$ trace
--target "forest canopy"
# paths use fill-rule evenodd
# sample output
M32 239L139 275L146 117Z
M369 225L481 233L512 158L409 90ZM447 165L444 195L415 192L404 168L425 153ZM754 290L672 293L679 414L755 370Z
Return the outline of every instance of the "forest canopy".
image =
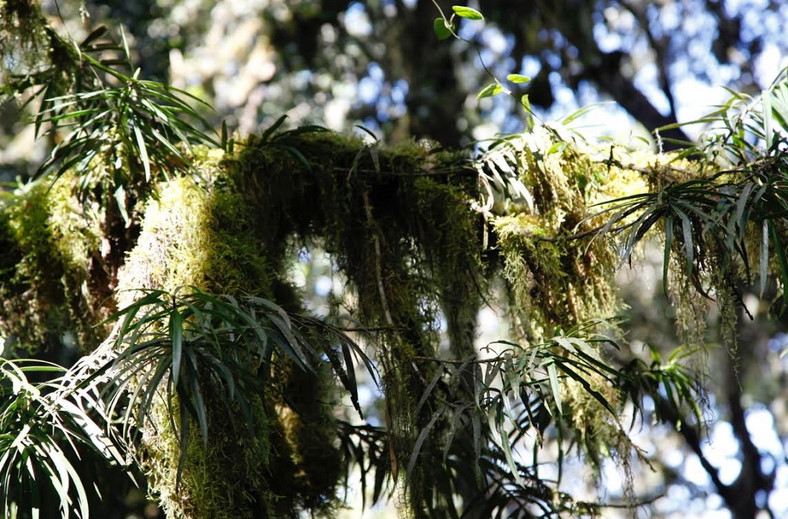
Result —
M782 330L788 301L788 183L788 72L755 94L733 92L726 103L694 123L703 129L693 142L677 122L674 100L668 116L643 105L623 107L657 133L652 142L596 140L575 126L586 108L552 123L536 108L538 78L512 71L499 77L492 63L474 97L518 109L521 129L463 148L468 135L429 128L437 104L407 98L412 127L390 128L390 144L375 135L385 124L349 136L315 124L290 125L284 115L253 131L233 131L233 118L212 128L214 116L196 90L180 90L134 61L146 49L131 22L127 31L91 25L78 40L31 1L0 2L2 88L49 152L0 198L0 371L0 494L5 517L124 517L148 495L160 515L175 519L340 516L349 488L361 493L362 506L390 502L403 518L597 516L641 509L659 518L657 503L671 487L688 484L642 436L671 434L696 456L725 508L737 519L781 512L771 495L785 483L785 467L756 445L745 420L747 399L778 402L773 422L784 443L784 387L758 398L748 387L764 366L749 320ZM467 24L488 22L476 8L419 2L406 13L445 50L468 42ZM651 304L670 308L669 339L657 342L642 334L648 315L620 282L627 268L654 265L661 281ZM739 443L741 471L728 481L706 455L702 444L716 412L723 412ZM612 55L596 49L602 56L572 69L614 89L624 86ZM578 49L597 43L556 13L525 13L548 21ZM325 271L331 285L317 310L311 288L293 278L298 268ZM482 311L494 311L503 323L493 341L480 345ZM278 42L316 15L305 8L268 36ZM595 476L589 488L566 481L578 459ZM289 63L327 59L306 39ZM611 459L620 471L621 488L609 493L605 485ZM460 119L461 94L447 86L451 113ZM499 8L491 5L489 21L510 29ZM647 6L621 4L646 21ZM324 9L324 23L352 11ZM425 69L433 81L447 80L439 69ZM563 47L553 50L572 62L574 53Z

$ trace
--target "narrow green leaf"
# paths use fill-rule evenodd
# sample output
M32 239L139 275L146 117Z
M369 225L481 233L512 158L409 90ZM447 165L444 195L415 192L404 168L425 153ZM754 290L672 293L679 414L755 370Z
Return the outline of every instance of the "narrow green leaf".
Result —
M472 464L474 468L475 475L477 482L481 482L483 477L480 466L482 445L481 444L481 422L478 414L474 413L471 416L473 439L474 454L476 463Z
M562 405L561 395L557 372L555 364L551 362L546 367L548 374L551 388L553 395L559 414L563 414Z
M763 92L762 97L762 105L764 124L764 137L767 150L772 147L772 138L773 134L772 123L772 92L771 88Z
M612 102L599 102L583 106L574 112L562 119L562 124L568 125L584 115L595 109L602 107L603 105L612 104Z
M783 289L783 312L788 308L788 259L778 234L776 227L770 219L768 225L771 237L774 244L774 249L777 256L781 274Z
M176 307L174 308L170 316L169 329L172 347L172 383L177 386L179 378L183 348L183 317Z
M464 6L460 6L454 5L452 9L456 15L462 18L473 20L483 20L484 18L482 14L478 11L472 8Z
M107 26L101 25L90 33L82 42L79 47L85 48L93 42L104 35L107 31Z
M190 373L189 380L191 393L194 397L194 406L204 446L207 446L208 440L208 432L207 409L204 400L198 377L198 368L196 364L196 361L190 358Z
M747 203L749 199L749 196L755 186L753 182L748 182L744 187L740 196L736 203L736 207L735 218L732 223L738 227L738 234L739 238L743 238L746 227L748 216L745 211L749 212L749 208Z
M585 369L583 374L579 374L570 369L563 363L556 362L561 366L563 372L568 376L581 384L586 391L590 394L614 416L618 416L616 412L608 401L597 391L592 388L588 382L588 378L585 374Z
M287 114L281 116L268 128L263 132L262 136L262 140L265 142L269 141L271 137L276 131L284 122L287 117Z
M126 60L126 64L133 68L133 64L131 60L131 54L127 39L122 25L119 26L122 43L125 56ZM119 72L113 70L114 73L122 76ZM129 78L124 76L122 77L127 80L131 78ZM139 69L136 70L139 71Z
M508 435L505 430L503 420L499 420L496 424L496 429L499 435L502 449L503 449L505 458L511 472L514 476L516 482L521 485L525 484L515 463L511 446Z
M663 270L662 274L663 290L666 295L668 294L670 256L671 252L673 236L673 215L671 214L666 217L665 224L665 242L663 254Z
M187 447L190 435L190 419L187 406L184 404L180 406L180 424L179 447L179 452L176 476L176 488L180 485L187 455Z
M125 223L129 223L129 216L127 211L126 202L126 193L124 188L122 184L118 184L113 194L115 200L117 204L118 208Z
M557 153L560 154L568 147L568 143L562 141L560 142L556 142L547 150L547 155L552 155Z
M526 117L526 122L529 128L533 128L534 124L534 117L531 106L528 94L524 94L520 99L520 103L523 108L526 112L527 116Z
M145 174L145 178L146 182L150 182L151 178L150 158L149 157L146 144L141 130L137 124L133 124L133 130L135 139L140 156L140 160L142 163Z
M450 425L448 434L444 443L443 456L444 463L448 458L455 435L460 426L466 426L462 419L464 415L469 409L473 407L472 403L467 403L459 407L454 410L449 420Z
M680 218L682 225L682 236L684 248L684 253L687 266L687 270L688 274L691 274L693 270L694 260L694 246L692 234L692 225L688 216L683 212L676 210L677 213Z
M443 373L443 364L441 363L435 371L435 373L432 379L425 389L415 409L414 414L418 415L421 410L423 405L426 403L434 388L440 380Z
M568 352L575 349L571 342L569 341L567 337L560 336L556 336L551 339L555 342Z
M430 431L442 414L441 410L434 413L430 421L420 433L414 445L412 453L411 453L406 471L406 481L409 481L424 442L428 436Z
M769 247L769 241L768 222L766 219L762 224L760 254L759 277L759 295L762 299L766 288L768 273Z
M310 171L312 169L312 165L310 161L305 157L301 151L294 147L290 146L283 146L283 148L289 152Z
M525 94L521 96L520 101L522 107L530 114L531 112L531 107L529 97L527 94Z

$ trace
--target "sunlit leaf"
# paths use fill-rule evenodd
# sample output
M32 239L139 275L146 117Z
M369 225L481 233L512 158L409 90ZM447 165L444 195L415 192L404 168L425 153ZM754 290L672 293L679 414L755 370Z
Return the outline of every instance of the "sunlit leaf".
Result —
M509 74L506 79L516 84L522 84L529 83L532 79L528 77L523 75L517 74Z
M484 18L482 14L478 11L470 7L454 5L452 9L456 15L462 18L473 20L483 20Z
M497 95L503 92L503 89L499 83L493 83L483 88L477 95L477 99L480 99Z

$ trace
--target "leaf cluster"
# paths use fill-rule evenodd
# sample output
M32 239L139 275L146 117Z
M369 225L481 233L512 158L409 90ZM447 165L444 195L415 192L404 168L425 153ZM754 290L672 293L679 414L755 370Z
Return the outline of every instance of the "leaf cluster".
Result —
M314 371L319 358L325 355L360 414L357 387L354 373L355 359L360 359L374 375L374 367L358 346L343 334L321 321L312 318L291 316L272 302L255 296L233 297L228 295L214 296L193 288L172 293L160 290L145 290L143 296L108 319L118 321L115 344L118 356L94 372L86 382L100 381L107 384L101 392L107 404L107 414L119 416L124 438L142 430L157 405L163 402L177 432L180 450L179 475L182 470L193 422L197 424L204 446L209 442L209 394L229 403L226 419L233 421L235 412L240 412L247 426L255 427L252 398L264 394L275 382L278 363L291 362L301 370Z
M579 385L586 396L598 405L599 415L592 418L626 434L618 418L625 403L633 402L636 412L632 421L639 415L644 418L643 398L663 391L667 396L666 409L674 410L672 414L654 416L662 422L690 408L699 421L701 410L698 404L702 391L681 362L690 352L678 349L665 363L654 351L651 364L636 360L622 367L601 359L605 349L620 347L614 340L603 336L588 335L588 330L600 323L588 323L560 334L543 343L526 346L506 341L497 341L487 346L488 358L459 361L419 358L420 365L437 365L432 379L426 380L419 407L436 398L440 404L433 409L429 422L420 430L407 469L409 478L417 457L427 455L420 450L433 430L446 423L441 462L454 485L466 477L480 485L479 502L467 503L467 510L483 507L485 517L533 517L573 509L578 513L588 513L589 504L575 502L557 490L567 446L585 433L573 417L580 411L573 408L574 402L567 403L564 386L570 381ZM540 475L542 449L553 440L558 450L558 481L551 482ZM452 473L453 460L473 457L475 474ZM524 454L531 452L530 464L523 461Z
M185 170L188 163L185 153L192 144L203 143L219 145L214 138L200 128L210 126L194 106L209 108L206 103L184 91L153 81L139 79L139 69L134 70L125 36L121 31L122 47L102 40L108 29L100 26L74 49L79 61L81 81L90 81L90 88L75 88L73 92L54 97L46 97L47 86L42 87L44 101L35 121L37 133L46 125L46 134L57 135L60 140L39 170L39 176L53 171L56 179L72 166L82 173L77 190L83 196L98 183L107 183L118 200L126 189L138 187L158 178L166 179ZM108 179L102 177L107 174L93 160L97 158L112 166ZM107 52L121 52L124 58L104 57ZM135 72L127 75L119 70L124 66Z
M366 507L368 495L368 476L373 478L371 502L375 503L393 490L394 480L392 476L392 460L389 440L387 430L367 424L355 425L345 421L338 421L338 436L343 457L344 473L344 480L350 485L350 471L354 466L359 469L362 504L362 508Z
M116 463L123 463L123 459L109 437L104 433L102 416L96 417L100 404L90 392L82 391L77 395L71 391L67 372L59 366L42 361L21 359L15 360L0 359L0 492L3 517L27 517L57 513L66 519L73 514L84 519L89 516L88 495L83 479L73 464L84 449L92 449ZM36 382L34 378L44 380Z
M79 178L74 190L82 201L88 196L113 196L126 222L134 200L152 181L170 178L187 170L191 146L202 143L219 147L220 143L207 128L211 127L201 114L210 109L208 104L187 92L153 81L140 78L140 69L134 67L124 32L120 31L120 44L110 40L106 26L99 26L81 42L64 39L48 26L39 29L47 40L36 45L49 47L51 56L38 65L38 72L12 76L9 83L3 87L4 92L28 95L26 105L33 105L36 100L42 100L34 117L35 135L48 138L55 145L49 156L40 166L34 177L52 176L55 182L69 169L76 169ZM224 128L221 144L231 148Z
M745 281L751 283L753 274L757 275L760 294L764 292L773 263L784 287L788 280L788 264L785 253L785 233L788 207L788 72L784 74L755 101L743 94L736 94L718 110L695 122L713 125L702 144L689 146L674 158L675 162L693 157L699 165L711 165L718 170L713 174L682 180L689 172L682 168L669 165L650 172L657 182L656 191L612 200L602 213L611 213L601 232L615 231L622 234L621 260L628 260L635 248L655 225L664 227L664 281L666 290L671 254L678 253L687 276L700 294L710 297L709 288L704 281L710 271L718 267L730 286L735 286L738 266L743 270ZM788 305L788 291L783 290L781 307Z
M235 421L239 412L243 419L241 426L253 429L258 426L253 407L278 387L277 376L286 363L317 377L319 364L326 361L350 396L354 406L361 413L354 367L361 362L375 378L375 368L357 345L340 331L314 318L290 315L270 301L252 296L214 296L195 289L172 292L146 289L138 300L108 318L116 323L113 340L66 371L59 366L29 361L0 359L0 479L5 517L17 510L35 512L54 490L62 517L88 516L88 490L72 462L85 447L120 465L137 456L139 436L157 409L165 409L178 438L178 481L181 474L195 423L205 447L211 438L210 423L218 419ZM226 416L213 416L209 400L227 401ZM48 378L44 383L32 383L27 379L28 373Z

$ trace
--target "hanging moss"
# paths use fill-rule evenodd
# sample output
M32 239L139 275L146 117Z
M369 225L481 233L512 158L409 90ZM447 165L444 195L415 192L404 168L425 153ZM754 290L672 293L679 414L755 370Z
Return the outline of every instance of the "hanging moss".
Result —
M496 219L493 225L504 260L504 275L511 285L512 304L526 315L524 321L529 328L527 332L530 339L540 339L555 326L569 322L571 313L566 297L568 284L567 275L563 263L564 252L554 242L544 241L546 233L533 218L524 214L512 217L504 217Z
M4 63L0 71L0 93L12 95L34 85L45 85L44 89L38 92L43 97L54 98L65 93L73 83L72 79L79 67L79 57L71 45L57 36L42 14L39 1L33 0L0 0L0 62Z
M465 155L426 148L408 142L390 150L362 144L360 140L317 132L290 134L266 142L251 137L239 155L227 163L231 174L250 206L258 208L254 224L270 258L286 260L287 244L316 242L332 256L358 294L357 317L368 326L386 328L375 340L376 357L382 359L391 440L402 476L418 434L431 418L432 405L425 405L417 414L416 405L424 388L423 377L429 378L431 366L415 373L412 360L436 355L437 317L442 308L449 323L453 353L460 358L473 354L476 315L485 284L480 263L482 219L470 209L470 201L476 198L476 175ZM409 502L416 516L439 515L445 504L434 501L433 492L420 493L438 483L443 474L426 455L411 474ZM439 432L425 442L425 453L441 438Z
M593 160L593 152L554 128L536 127L533 133L523 135L519 140L509 141L518 151L519 179L533 196L533 208L512 214L490 215L495 243L502 258L504 277L509 285L513 320L524 340L542 340L557 327L568 329L591 319L613 317L620 309L614 278L617 260L614 247L607 237L593 238L592 230L605 220L593 217L592 205L615 196L622 196L645 185L640 175L629 172L611 164Z
M476 314L486 289L487 267L483 267L484 219L470 207L478 195L475 173L465 155L426 149L409 142L391 150L362 144L359 140L322 132L294 132L267 139L251 137L232 158L202 157L195 168L201 181L181 179L162 185L157 198L148 202L138 245L128 258L119 288L152 287L170 289L185 284L223 293L249 292L273 298L292 312L300 309L286 278L286 266L302 245L317 244L328 251L357 294L356 317L367 326L384 329L374 340L375 356L382 362L390 438L400 475L404 472L420 431L430 423L435 408L429 399L416 409L435 366L420 360L438 355L438 316L446 318L452 356L465 359L475 353ZM491 233L513 292L513 301L531 327L530 338L541 337L554 326L568 327L594 317L613 315L618 305L612 289L614 255L607 242L569 239L586 217L584 202L598 199L605 188L602 167L569 147L552 154L548 149L523 148L522 179L533 192L538 214L523 213L491 217ZM270 425L257 452L252 442L246 447L267 460L261 467L278 467L276 479L263 472L255 480L265 492L246 502L224 486L237 474L218 477L213 490L197 489L205 480L186 490L195 518L230 510L240 518L255 508L286 516L285 509L328 509L339 476L330 409L318 402L333 389L290 367L273 378L281 378L281 392L293 398L263 402ZM445 469L433 461L441 458L443 424L437 422L421 446L421 457L414 463L405 499L414 517L437 517L450 505L439 498ZM186 468L185 481L213 466L213 454L195 449ZM159 476L162 496L174 484L170 476ZM158 462L170 468L161 473L172 474L174 459L163 454ZM238 431L226 431L217 435L232 438ZM288 439L276 448L276 436Z
M476 317L491 277L502 276L509 285L514 321L522 324L522 339L539 340L557 328L569 328L594 318L613 316L620 308L612 280L618 259L609 240L590 237L603 220L591 216L591 204L645 187L644 175L621 166L625 153L610 149L608 160L594 158L579 143L560 142L555 131L539 128L513 141L518 178L533 196L532 207L504 206L504 212L480 214L471 203L478 199L477 172L466 154L405 143L392 149L363 143L359 139L311 130L256 137L236 144L237 154L226 157L219 149L195 148L191 175L156 184L154 196L139 202L140 233L117 276L117 288L105 283L122 307L138 298L141 287L172 291L187 284L213 294L254 295L272 299L289 312L304 311L288 279L287 268L301 247L317 245L328 252L356 295L353 315L366 326L382 330L369 340L383 371L387 428L393 455L392 467L401 483L421 430L432 428L420 444L403 499L414 518L449 515L447 468L440 462L449 424L435 418L441 392L470 391L471 383L438 389L423 399L426 382L435 378L438 355L467 360L475 355ZM303 511L330 514L334 508L341 463L331 402L338 392L321 359L313 359L317 376L278 358L268 367L271 385L251 400L254 428L227 421L228 408L220 392L208 392L210 442L205 446L198 433L191 436L181 482L177 483L178 455L176 426L165 407L156 408L143 434L143 459L150 486L170 519L295 517ZM18 334L88 327L98 319L95 293L108 233L126 231L100 225L89 204L82 215L62 178L51 192L38 185L0 213L0 287L4 296L3 331ZM597 451L620 430L595 420L603 416L596 401L567 381L567 404L589 452ZM441 318L447 324L448 352L439 351ZM480 489L470 488L462 499L472 499Z
M668 284L669 288L668 295L675 310L675 323L677 335L680 341L690 347L701 349L705 348L706 342L707 320L710 301L696 290L688 278L686 263L677 243L671 252Z

